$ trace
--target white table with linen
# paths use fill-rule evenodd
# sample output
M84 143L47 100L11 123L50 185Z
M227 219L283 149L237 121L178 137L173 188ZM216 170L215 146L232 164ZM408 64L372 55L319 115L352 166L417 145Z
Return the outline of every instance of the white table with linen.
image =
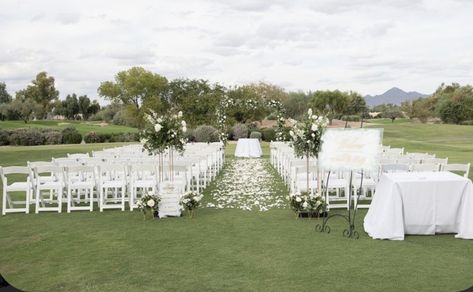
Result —
M364 220L364 228L371 238L378 239L403 240L406 234L419 234L424 235L440 233L456 233L455 238L473 239L473 184L469 179L450 172L407 172L405 173L390 173L382 175L378 184L370 207Z
M235 151L235 157L241 157L254 158L261 157L262 153L261 147L259 141L259 139L250 139L240 138L237 143L237 145Z

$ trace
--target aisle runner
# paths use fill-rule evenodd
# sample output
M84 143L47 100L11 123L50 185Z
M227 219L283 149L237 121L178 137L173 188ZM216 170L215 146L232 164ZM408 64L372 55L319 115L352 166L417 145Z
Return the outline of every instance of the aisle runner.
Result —
M277 189L274 182L277 178L267 170L271 167L267 159L234 159L226 161L228 164L223 173L221 178L216 181L214 187L210 192L210 196L212 203L207 203L206 207L225 208L239 208L245 210L253 210L266 211L272 208L283 208L287 207L287 203L284 197L287 195L285 190Z

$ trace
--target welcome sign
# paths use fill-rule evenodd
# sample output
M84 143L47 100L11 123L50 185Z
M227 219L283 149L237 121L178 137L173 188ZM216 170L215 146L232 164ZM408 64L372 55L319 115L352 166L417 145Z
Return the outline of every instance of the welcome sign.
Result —
M322 136L322 147L319 156L320 165L323 169L335 171L338 170L376 170L378 166L378 161L382 143L382 139L383 129L327 129Z

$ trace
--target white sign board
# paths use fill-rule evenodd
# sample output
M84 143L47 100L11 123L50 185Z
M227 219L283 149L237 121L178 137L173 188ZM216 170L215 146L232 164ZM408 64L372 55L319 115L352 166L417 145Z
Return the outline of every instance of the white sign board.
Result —
M381 149L383 129L369 129L327 129L322 136L322 147L319 156L319 162L322 169L335 171L338 170L376 170L378 166L378 161Z

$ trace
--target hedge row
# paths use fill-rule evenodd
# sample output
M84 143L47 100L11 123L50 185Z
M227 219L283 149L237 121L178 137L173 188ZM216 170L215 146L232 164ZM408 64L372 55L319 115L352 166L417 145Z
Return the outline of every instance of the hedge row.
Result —
M31 146L38 145L67 144L81 144L83 137L74 127L70 127L60 130L44 128L34 129L35 128L27 129L18 129L12 130L0 129L0 146L11 145ZM90 132L84 136L84 140L87 143L121 142L139 141L138 133L99 134L94 132Z

